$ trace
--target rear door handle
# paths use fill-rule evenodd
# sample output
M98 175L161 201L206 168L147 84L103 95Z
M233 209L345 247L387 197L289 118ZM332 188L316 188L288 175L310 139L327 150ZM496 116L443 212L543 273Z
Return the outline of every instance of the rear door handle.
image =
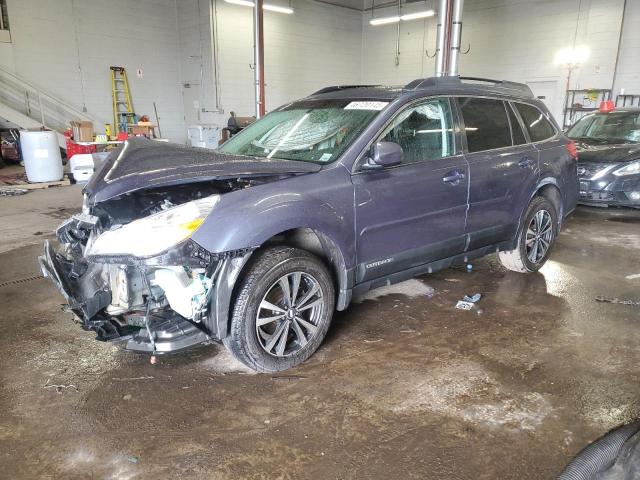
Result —
M463 172L457 171L451 171L446 174L442 179L443 183L448 183L454 185L458 185L459 181L465 178L465 174Z
M519 166L523 168L525 168L529 166L533 163L533 160L529 157L523 157L518 163Z

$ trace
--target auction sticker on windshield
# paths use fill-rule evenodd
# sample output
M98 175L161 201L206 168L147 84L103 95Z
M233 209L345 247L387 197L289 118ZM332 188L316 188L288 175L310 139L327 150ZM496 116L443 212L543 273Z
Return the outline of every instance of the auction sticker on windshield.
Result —
M388 105L388 102L372 101L353 101L343 108L346 110L374 110L379 111L383 109L384 107Z

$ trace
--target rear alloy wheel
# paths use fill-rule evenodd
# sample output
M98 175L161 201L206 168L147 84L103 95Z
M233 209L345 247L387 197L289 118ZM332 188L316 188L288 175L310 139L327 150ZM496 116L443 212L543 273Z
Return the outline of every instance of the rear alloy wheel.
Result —
M537 211L529 223L525 236L525 246L527 257L531 263L536 264L540 262L546 255L550 248L553 237L553 221L551 215L547 210L542 209Z
M517 247L511 251L499 252L498 256L504 267L510 270L525 273L537 271L543 266L549 256L557 234L558 223L556 209L550 201L543 197L535 197L530 204L524 217Z
M308 252L290 247L274 247L259 253L241 281L233 310L230 332L224 343L234 356L250 368L263 372L273 372L285 370L301 363L313 354L322 341L328 329L334 309L334 288L330 275L323 263Z

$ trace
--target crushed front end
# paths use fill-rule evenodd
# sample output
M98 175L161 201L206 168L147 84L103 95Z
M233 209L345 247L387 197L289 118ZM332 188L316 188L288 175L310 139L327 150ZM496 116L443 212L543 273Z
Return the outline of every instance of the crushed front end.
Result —
M63 223L56 232L60 248L56 249L47 241L39 261L44 275L52 280L64 297L84 329L96 331L98 341L124 340L128 350L158 353L174 352L209 340L224 338L231 290L238 272L251 253L251 249L220 253L209 252L190 238L215 205L219 196L213 184L203 191L195 188L129 194L90 208L85 205L81 214L75 215Z

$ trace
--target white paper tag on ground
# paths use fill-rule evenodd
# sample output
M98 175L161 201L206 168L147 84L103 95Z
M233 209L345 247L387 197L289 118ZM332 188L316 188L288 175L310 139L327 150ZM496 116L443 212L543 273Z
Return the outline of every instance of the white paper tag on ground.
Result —
M473 308L474 304L470 302L464 301L463 302L462 300L457 302L456 307L457 309L466 310L470 310Z
M388 102L372 101L353 101L343 108L346 110L371 110L380 111L388 105Z

